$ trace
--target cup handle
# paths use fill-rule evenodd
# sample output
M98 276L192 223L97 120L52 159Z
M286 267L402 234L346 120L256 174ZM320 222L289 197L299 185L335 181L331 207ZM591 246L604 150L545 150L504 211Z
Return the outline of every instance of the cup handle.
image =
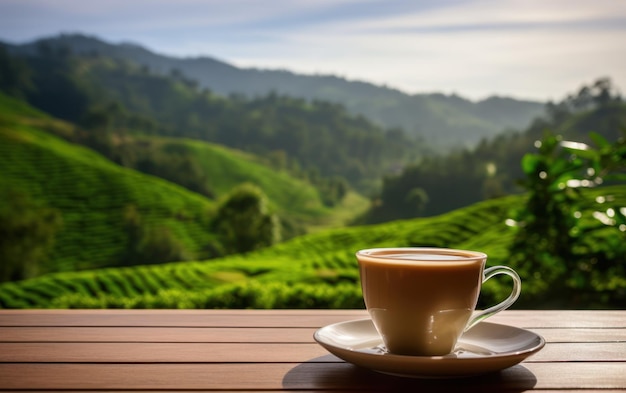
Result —
M508 298L498 304L476 313L464 330L466 331L485 319L509 307L516 301L520 294L521 290L521 280L519 276L512 268L505 266L494 266L484 270L482 283L484 283L491 278L497 275L504 274L510 276L513 280L513 288L511 293Z

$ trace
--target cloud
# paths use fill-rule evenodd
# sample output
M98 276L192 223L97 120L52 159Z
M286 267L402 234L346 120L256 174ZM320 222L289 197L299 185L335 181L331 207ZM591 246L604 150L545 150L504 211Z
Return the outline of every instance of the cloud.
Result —
M626 16L626 2L607 0L590 1L580 0L554 0L549 2L537 0L510 0L506 1L488 0L464 2L449 6L382 19L363 21L364 26L368 28L393 29L404 30L430 28L457 30L462 29L473 29L477 27L484 27L488 29L513 28L519 27L524 29L535 26L547 26L568 23L582 23L586 24L592 20L598 27L607 20L612 19L624 20Z
M494 93L541 99L558 99L581 84L602 76L610 76L621 86L626 85L626 54L622 46L626 39L626 2L609 0L551 0L453 0L449 1L355 0L276 0L269 2L254 0L180 0L175 2L162 0L140 1L116 0L80 2L65 0L4 0L0 5L0 39L18 41L56 33L78 31L114 41L134 41L160 53L181 56L211 55L241 66L281 68L300 72L332 74L389 85L410 92L436 91L455 92L477 99Z
M304 72L333 73L388 84L410 92L435 91L459 92L478 98L497 93L540 99L560 99L569 91L600 76L609 76L621 83L626 82L626 58L622 43L626 41L626 4L601 0L592 4L587 2L483 1L465 2L438 8L421 9L385 17L368 16L347 22L334 20L294 30L288 37L257 49L250 47L240 47L228 56L240 65L278 67L289 63L289 68Z

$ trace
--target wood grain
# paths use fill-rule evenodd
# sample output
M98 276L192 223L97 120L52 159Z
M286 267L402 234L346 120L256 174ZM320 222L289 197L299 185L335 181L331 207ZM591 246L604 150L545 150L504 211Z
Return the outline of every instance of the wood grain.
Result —
M505 311L488 320L529 329L545 337L548 345L521 364L497 373L473 378L445 380L426 380L402 378L381 374L348 364L330 354L313 341L312 334L317 328L332 323L368 317L364 310L23 310L0 310L0 391L41 391L60 390L91 391L185 391L194 390L217 391L385 391L542 392L626 392L626 311Z
M0 343L0 362L9 363L27 362L48 363L215 363L225 362L234 363L306 362L311 360L336 362L340 361L316 343L301 344L297 343ZM548 343L544 349L530 358L528 362L588 362L592 361L613 362L626 362L626 343Z
M0 385L5 389L36 389L65 390L76 389L91 390L106 387L112 390L271 390L314 390L325 389L382 390L396 391L401 388L410 388L416 391L450 389L462 387L462 391L522 391L532 389L624 389L626 385L626 374L622 363L569 363L566 367L558 363L533 363L515 366L496 374L460 380L423 380L388 376L343 363L307 363L299 364L275 363L269 364L149 364L0 364Z
M320 310L307 313L297 310L292 313L279 310L248 310L244 313L225 310L163 310L159 312L148 310L61 310L57 313L46 310L0 310L0 326L13 326L17 327L38 326L70 326L79 327L102 326L137 327L209 327L213 328L250 327L304 327L315 328L342 321L367 317L367 313L361 310L326 313Z
M59 327L49 326L47 327L0 327L0 342L182 342L195 342L199 343L208 342L248 342L252 343L277 342L277 337L280 337L280 342L293 343L310 343L316 328L279 327L271 328L245 328L237 327L221 328L149 327ZM607 328L533 328L532 331L542 336L549 342L626 342L626 328L611 329Z
M182 343L189 342L199 343L208 342L225 342L235 343L239 342L260 343L267 342L310 343L316 328L241 328L237 327L221 328L142 327L138 328L132 327L0 327L0 342L178 342Z
M267 327L306 327L315 328L342 321L367 317L366 310L253 310L180 310L0 310L0 326L113 326L136 327ZM596 311L546 310L513 310L490 317L490 322L507 324L523 328L626 328L626 319L621 311L600 310Z

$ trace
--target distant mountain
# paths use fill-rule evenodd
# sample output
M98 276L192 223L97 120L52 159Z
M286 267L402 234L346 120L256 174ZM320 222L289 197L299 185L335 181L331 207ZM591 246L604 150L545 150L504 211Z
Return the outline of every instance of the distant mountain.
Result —
M383 175L397 170L407 163L429 153L428 147L398 130L386 130L364 117L351 114L342 105L273 94L252 98L242 96L224 97L199 87L197 83L179 72L172 75L161 75L133 62L96 54L75 54L69 50L40 43L36 53L10 53L0 44L0 89L27 102L32 106L55 117L78 125L87 131L72 142L84 144L118 163L126 163L137 160L112 141L121 139L111 134L144 134L201 140L253 153L271 163L276 168L287 171L298 178L308 179L320 192L328 207L339 200L345 182L365 195L376 189ZM188 176L186 171L181 185L208 196L210 190Z
M434 216L484 200L504 195L508 195L524 191L519 182L526 177L522 164L526 154L537 152L536 141L543 139L548 131L566 140L586 143L599 148L598 142L591 136L592 132L614 143L623 138L626 122L626 104L620 96L619 90L606 80L601 79L583 88L578 96L570 96L552 108L551 115L536 121L524 131L506 134L480 144L472 151L455 152L426 159L416 165L407 165L400 174L386 177L379 198L364 218L363 223L375 223L421 216ZM625 159L615 155L615 164ZM562 174L561 180L568 176Z
M151 71L165 74L180 73L196 81L201 86L221 95L242 94L248 96L261 96L272 92L306 99L330 101L341 104L354 114L362 115L386 128L402 128L410 135L421 138L430 145L442 148L461 145L472 146L482 139L491 137L509 129L524 129L535 118L543 113L544 103L500 97L492 97L476 103L456 95L430 94L409 95L397 90L359 81L351 81L332 75L304 75L282 70L268 70L252 68L239 68L210 57L179 58L160 55L135 44L111 44L94 37L78 34L58 36L20 45L10 45L10 50L23 53L38 51L41 47L56 48L67 48L76 53L107 56L132 61L148 67Z

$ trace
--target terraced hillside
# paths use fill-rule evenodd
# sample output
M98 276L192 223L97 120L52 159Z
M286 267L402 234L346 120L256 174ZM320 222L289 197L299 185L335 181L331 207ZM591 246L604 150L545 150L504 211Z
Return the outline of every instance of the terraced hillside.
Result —
M149 153L176 152L201 169L215 194L211 199L159 178L122 167L89 149L67 142L77 130L73 125L50 117L19 101L0 94L0 182L3 191L32 199L37 204L60 213L62 225L56 236L54 249L43 272L66 271L134 264L132 258L127 256L131 236L138 237L137 232L157 243L164 239L174 245L175 253L171 260L205 259L214 256L211 252L215 238L208 225L218 202L240 183L249 182L258 185L268 197L270 208L279 215L310 229L341 225L367 207L367 200L351 191L341 204L331 208L324 205L316 188L306 182L269 168L252 155L212 144L186 139L128 136L132 148L151 149Z
M247 182L253 183L262 189L267 196L272 209L282 218L298 222L309 229L313 227L345 224L346 219L364 211L368 206L368 200L352 190L338 206L329 207L324 205L316 188L306 181L291 176L288 172L276 170L268 166L258 156L219 145L190 139L155 137L135 137L129 143L137 151L148 148L152 154L184 154L186 160L195 164L206 177L206 182L218 200L223 197L238 185Z
M127 246L128 224L127 214L133 210L135 220L139 219L145 227L153 229L166 228L191 258L202 255L202 248L213 238L206 224L207 216L214 207L214 203L203 197L166 181L118 166L91 150L67 142L41 129L48 127L64 127L68 129L72 126L50 119L23 106L18 112L3 112L0 123L0 183L4 189L23 195L45 206L61 213L62 227L56 237L56 242L46 271L68 271L114 264Z
M515 234L504 222L512 210L523 202L524 196L510 196L480 203L436 217L397 221L383 224L330 230L299 237L260 251L208 261L182 262L159 265L104 269L79 272L50 274L30 280L0 284L0 307L9 308L49 307L60 308L346 308L363 308L354 252L363 248L393 246L432 246L479 250L489 254L488 265L506 264L516 269L522 277L523 291L517 307L542 308L542 296L537 291L537 275L525 266L511 266L508 248ZM492 303L508 294L510 283L506 280L493 279L485 285L480 302L484 304ZM614 200L626 205L626 186L614 186L590 190L590 197L610 195Z
M465 248L483 250L490 255L489 264L506 263L507 247L512 235L506 228L504 220L510 208L520 201L520 197L508 197L479 204L438 217L400 221L372 226L336 229L300 237L258 252L203 262L184 262L161 265L96 270L83 272L51 274L26 281L1 284L0 289L0 306L5 307L136 307L232 308L243 307L266 308L289 307L362 307L354 252L360 248L390 246L431 246ZM489 298L506 289L494 284L485 295Z

